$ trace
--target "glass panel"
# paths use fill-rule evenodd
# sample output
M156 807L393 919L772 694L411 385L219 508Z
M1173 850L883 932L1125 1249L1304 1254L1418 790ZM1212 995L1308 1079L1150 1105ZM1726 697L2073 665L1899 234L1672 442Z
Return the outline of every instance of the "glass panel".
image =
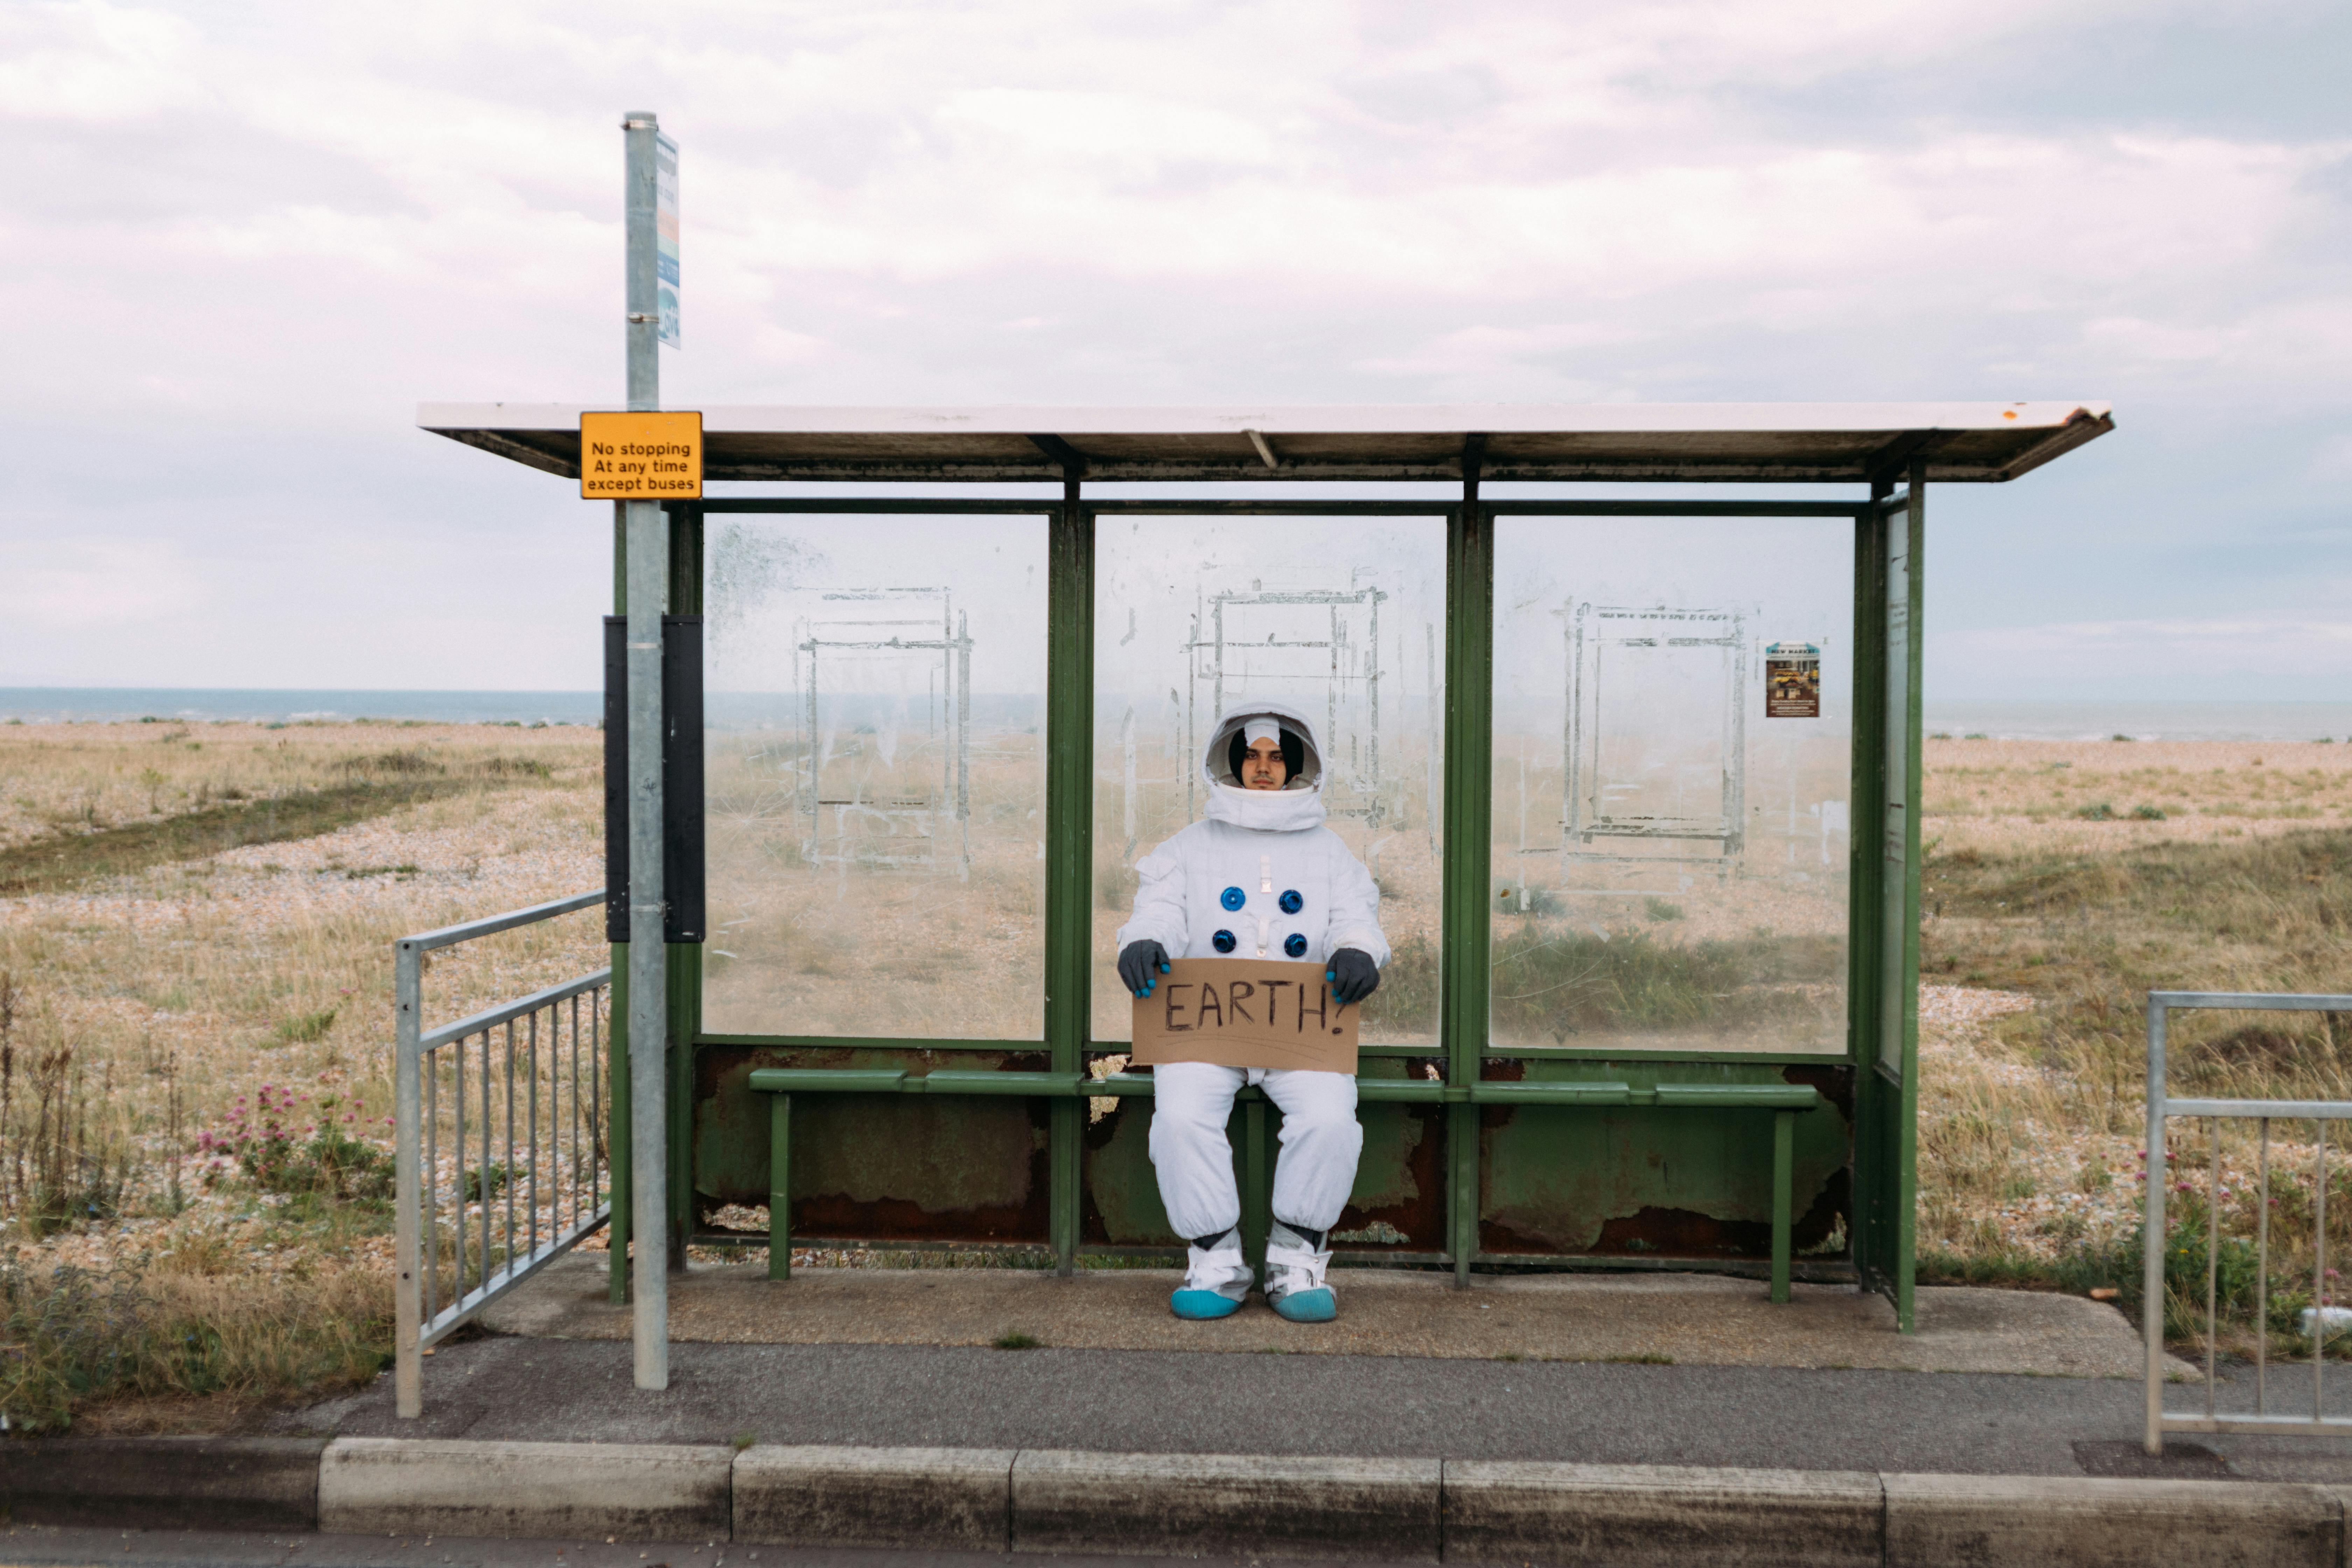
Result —
M1097 521L1093 1037L1107 1042L1130 1038L1130 1004L1115 973L1115 933L1132 910L1136 862L1203 811L1200 761L1223 706L1249 698L1278 699L1303 709L1323 733L1329 826L1371 870L1381 891L1380 920L1394 954L1363 1015L1366 1042L1430 1042L1437 1037L1440 896L1438 791L1442 774L1444 525L1438 518L1130 518L1110 515Z
M1497 522L1491 1039L1501 1046L1844 1053L1853 527L1847 520L1504 518Z
M706 591L709 940L705 955L704 1024L710 1032L1024 1039L1042 1037L1046 530L1041 518L711 518L708 528Z

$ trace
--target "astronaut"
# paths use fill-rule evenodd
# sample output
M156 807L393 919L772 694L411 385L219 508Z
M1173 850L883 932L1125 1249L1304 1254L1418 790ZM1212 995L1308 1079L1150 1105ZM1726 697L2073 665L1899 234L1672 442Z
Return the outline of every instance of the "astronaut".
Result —
M1205 816L1140 859L1133 916L1118 932L1119 978L1137 997L1150 995L1171 957L1237 956L1318 963L1340 1005L1358 1003L1373 992L1391 950L1378 922L1378 889L1368 869L1325 824L1324 773L1312 723L1298 709L1264 700L1230 707L1212 733L1201 764L1209 796ZM1350 1194L1362 1145L1355 1077L1346 1073L1173 1063L1159 1065L1149 1146L1168 1218L1190 1244L1186 1279L1170 1302L1179 1319L1219 1319L1239 1310L1253 1279L1239 1237L1240 1206L1226 1126L1234 1099L1244 1083L1258 1085L1283 1112L1266 1258L1265 1298L1278 1314L1294 1321L1328 1321L1336 1315L1327 1237Z

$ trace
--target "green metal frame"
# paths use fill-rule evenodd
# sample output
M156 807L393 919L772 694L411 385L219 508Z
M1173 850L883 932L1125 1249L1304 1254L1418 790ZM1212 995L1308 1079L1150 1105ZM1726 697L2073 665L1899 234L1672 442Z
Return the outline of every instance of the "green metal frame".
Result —
M1905 496L1877 483L1868 501L1486 501L1470 453L1460 501L1167 500L1086 500L1074 475L1057 500L724 498L672 506L670 597L677 613L699 611L706 513L1043 515L1049 530L1045 1030L1043 1039L1005 1041L702 1034L700 948L673 946L669 1005L673 1233L681 1246L693 1228L693 1052L709 1047L1044 1053L1050 1071L909 1075L865 1068L755 1069L751 1086L770 1096L772 1239L789 1235L790 1100L806 1092L1013 1094L1047 1100L1048 1245L1061 1273L1072 1272L1080 1253L1085 1098L1149 1092L1148 1079L1088 1080L1095 522L1100 514L1443 517L1447 531L1441 1036L1435 1046L1366 1047L1364 1056L1439 1058L1444 1080L1364 1079L1362 1100L1445 1105L1446 1261L1463 1283L1479 1259L1482 1107L1745 1108L1772 1110L1772 1277L1776 1300L1788 1293L1795 1116L1822 1103L1811 1087L1483 1080L1483 1059L1833 1066L1838 1058L1497 1047L1488 1043L1492 668L1496 519L1507 516L1852 518L1856 530L1848 1062L1854 1068L1851 1250L1861 1279L1893 1300L1902 1329L1912 1328L1917 963L1919 689L1925 474L1915 461ZM1244 1093L1236 1110L1246 1246L1261 1258L1272 1169L1272 1117L1262 1094ZM627 1131L623 950L616 950L613 1085L615 1300L625 1288ZM789 1244L771 1250L775 1278L789 1272ZM616 609L625 612L621 548L616 529ZM1645 1259L1608 1258L1603 1266L1643 1267Z
M1441 1037L1448 1084L1467 1089L1479 1079L1490 1016L1491 746L1494 541L1492 517L1479 509L1475 458L1465 458L1463 505L1447 519L1446 692L1443 783L1444 831L1441 900ZM1447 1245L1457 1286L1467 1286L1479 1245L1481 1112L1467 1100L1449 1106L1447 1116Z
M1903 496L1885 480L1873 485L1872 509L1856 519L1854 627L1855 720L1853 728L1850 861L1849 1006L1851 1049L1856 1067L1853 1256L1863 1280L1893 1301L1902 1332L1915 1328L1916 1136L1922 710L1924 462L1914 460Z
M1095 519L1082 503L1078 480L1066 482L1064 505L1050 520L1048 590L1045 965L1045 1027L1051 1068L1055 1074L1082 1075L1089 1019L1092 793ZM1058 1097L1051 1102L1049 1142L1049 1242L1062 1276L1075 1270L1080 1232L1082 1125L1078 1100Z
M669 1169L669 1259L672 1268L682 1268L695 1218L692 1176L693 1056L701 1021L702 950L698 943L667 943L667 1092ZM627 943L614 943L611 949L614 974L609 1051L610 1101L609 1159L616 1196L610 1238L610 1299L617 1304L628 1300L627 1262L632 1227L627 1210L631 1167L629 1135L633 1113L628 1070ZM667 614L701 614L704 531L700 511L665 507L669 531ZM615 504L614 536L614 614L627 614L627 551L620 504Z

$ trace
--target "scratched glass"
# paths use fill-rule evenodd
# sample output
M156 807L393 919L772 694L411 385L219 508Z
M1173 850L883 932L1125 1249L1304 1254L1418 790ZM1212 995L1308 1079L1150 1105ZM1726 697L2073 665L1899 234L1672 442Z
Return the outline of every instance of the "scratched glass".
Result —
M1371 869L1381 891L1380 919L1395 953L1361 1019L1365 1043L1433 1043L1437 1034L1445 527L1440 518L1106 517L1097 523L1093 1038L1112 1043L1130 1039L1131 1002L1116 975L1115 933L1132 910L1137 861L1203 812L1199 756L1224 705L1253 697L1276 698L1305 709L1323 733L1329 826Z
M1509 1047L1843 1054L1845 1044L1853 524L1844 520L1502 518L1496 525L1491 1040ZM1806 717L1809 678L1818 669L1818 717Z
M1035 1039L1043 1035L1046 530L1039 518L711 518L706 549L709 941L705 956L704 1026L718 1033Z

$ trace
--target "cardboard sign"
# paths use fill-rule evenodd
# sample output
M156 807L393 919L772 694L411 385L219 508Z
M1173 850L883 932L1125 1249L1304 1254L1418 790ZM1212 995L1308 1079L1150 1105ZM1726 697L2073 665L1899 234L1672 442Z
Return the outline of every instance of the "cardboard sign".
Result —
M1160 976L1152 995L1133 1002L1131 1062L1139 1066L1194 1061L1233 1067L1355 1072L1357 1066L1360 1008L1335 1002L1321 963L1221 958L1172 960L1170 973Z
M1815 644L1798 642L1780 642L1769 645L1765 650L1767 718L1815 719L1821 717L1820 648Z
M583 412L581 416L580 476L583 500L664 500L700 499L703 482L702 415L698 412Z

